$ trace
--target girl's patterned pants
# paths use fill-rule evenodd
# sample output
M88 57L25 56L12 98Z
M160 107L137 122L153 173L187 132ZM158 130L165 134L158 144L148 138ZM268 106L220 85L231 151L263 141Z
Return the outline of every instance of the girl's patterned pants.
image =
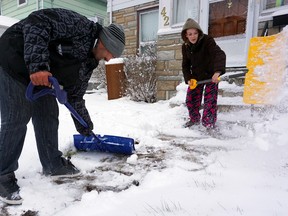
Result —
M218 88L218 84L214 83L209 83L207 84L199 84L196 88L192 90L188 87L186 98L186 104L188 109L190 120L191 122L196 124L200 123L201 117L199 110L200 112L201 101L202 103L203 89L204 91L204 103L203 108L202 125L208 128L213 128L215 125L217 118L217 106Z

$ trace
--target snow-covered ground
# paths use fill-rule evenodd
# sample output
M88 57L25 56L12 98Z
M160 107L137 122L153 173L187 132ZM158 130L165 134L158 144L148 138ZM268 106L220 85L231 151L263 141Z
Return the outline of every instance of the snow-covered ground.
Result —
M1 215L15 215L64 216L68 215L103 216L167 216L171 215L183 216L190 215L229 216L233 215L258 216L288 216L288 114L287 109L288 103L284 103L280 108L252 112L250 108L227 112L219 112L218 119L219 133L213 134L209 133L200 126L189 129L182 127L188 116L187 110L183 103L185 99L185 85L181 84L178 88L178 94L169 101L162 101L152 104L134 102L125 97L115 100L107 100L107 95L105 91L101 90L85 95L86 104L93 120L95 133L131 137L139 142L136 146L136 153L130 156L117 155L95 152L75 152L72 135L77 133L75 129L68 110L60 104L60 118L59 139L60 149L66 154L72 155L72 161L82 172L82 176L71 180L67 179L55 180L41 175L41 166L38 158L32 125L29 126L19 168L16 173L24 202L19 206L7 206L0 202ZM219 104L242 104L238 97L230 99L219 97ZM223 81L219 88L238 88ZM283 92L288 92L287 87Z
M41 166L38 159L32 125L29 126L24 148L20 161L20 167L16 173L24 201L21 206L5 206L0 202L1 210L3 215L38 215L45 216L84 215L115 216L184 215L244 215L255 216L288 215L288 142L288 114L270 110L264 113L256 112L251 117L251 110L247 109L239 111L219 113L218 122L221 134L215 136L207 134L204 128L199 127L190 129L182 127L187 117L187 111L184 105L170 107L171 101L184 100L183 88L179 89L177 96L169 101L162 101L152 104L131 102L127 97L115 100L107 100L107 95L105 91L99 91L85 96L86 101L95 125L95 133L132 137L140 143L136 145L136 154L129 156L119 156L111 154L94 152L78 152L72 156L72 162L83 171L82 177L72 180L67 179L56 181L41 175ZM68 110L60 104L60 149L65 153L74 151L72 134L76 134L73 123ZM228 88L234 86L223 82L221 87ZM232 104L234 99L230 98Z

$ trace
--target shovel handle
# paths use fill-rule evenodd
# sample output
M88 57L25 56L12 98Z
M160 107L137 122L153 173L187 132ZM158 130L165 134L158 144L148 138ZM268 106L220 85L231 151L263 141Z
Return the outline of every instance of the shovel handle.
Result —
M198 84L203 84L208 83L212 81L212 79L202 80L203 81L198 81L194 79L191 79L190 81L191 85L190 83L190 89L192 90L196 88ZM226 81L232 78L238 78L236 77L246 76L244 75L248 72L241 72L243 73L239 73L226 76L220 77L219 75L218 80L221 81Z
M26 98L30 101L34 101L43 96L48 94L52 95L56 97L60 104L64 104L67 103L67 95L66 91L62 90L56 78L49 76L51 77L48 77L49 82L52 84L52 88L48 88L46 87L41 89L36 92L33 90L37 87L35 86L34 86L32 82L30 82L26 90L26 95L25 93Z
M59 84L56 78L50 76L48 79L52 86L52 88L44 88L36 92L34 91L35 87L31 81L29 84L26 91L26 98L30 101L34 101L43 96L48 94L52 95L56 97L59 103L65 105L74 117L78 120L80 124L86 128L88 128L88 126L86 122L84 120L68 102L67 99L67 95L66 91L61 89Z
M212 82L212 79L202 80L203 81L198 81L194 79L191 79L190 82L190 89L192 90L196 88L198 86L196 85L208 83ZM220 81L220 77L218 77L219 82Z
M62 104L66 106L70 112L77 120L83 127L87 128L89 127L87 123L85 121L77 112L71 105L67 100L67 95L66 91L61 89L59 84L56 78L49 76L51 77L48 77L49 82L52 84L52 88L44 88L36 92L34 92L35 87L32 82L30 82L26 90L26 95L25 93L26 98L30 101L34 101L43 96L49 94L55 96L60 104ZM92 135L99 141L102 141L95 135L92 131Z

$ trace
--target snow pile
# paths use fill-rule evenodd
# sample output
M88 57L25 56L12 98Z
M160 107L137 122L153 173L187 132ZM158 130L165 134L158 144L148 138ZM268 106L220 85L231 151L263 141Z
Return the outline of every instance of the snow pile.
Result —
M107 62L105 62L105 65L116 64L123 64L124 63L124 59L122 58L113 58L111 59Z

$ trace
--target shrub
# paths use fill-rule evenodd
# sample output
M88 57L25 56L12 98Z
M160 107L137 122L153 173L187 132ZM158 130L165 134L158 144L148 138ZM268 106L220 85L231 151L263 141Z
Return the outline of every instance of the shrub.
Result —
M136 56L129 56L124 59L124 70L126 77L126 88L125 95L130 97L131 100L136 101L143 101L148 103L152 103L156 101L156 75L155 71L157 58L154 46L148 46L146 50L143 54Z
M96 88L97 89L101 88L105 88L107 87L106 76L105 62L106 61L102 60L98 62L100 63L99 64L98 67L94 70L90 80L95 84Z
M126 78L122 86L126 86L124 87L124 95L130 97L131 100L136 101L143 101L149 103L156 102L156 75L155 71L157 58L155 49L155 45L156 44L145 46L145 53L135 56L129 56L124 58L124 70ZM105 66L105 62L100 60L98 67L94 71L92 77L92 81L94 82L98 89L103 87L107 89L106 73Z

